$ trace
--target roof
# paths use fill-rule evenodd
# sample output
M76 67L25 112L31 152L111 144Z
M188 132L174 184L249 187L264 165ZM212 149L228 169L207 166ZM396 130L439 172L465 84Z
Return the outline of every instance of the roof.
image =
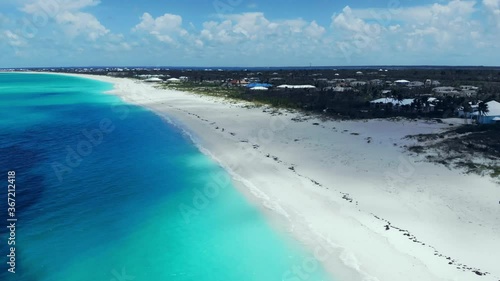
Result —
M264 90L262 91L268 90L268 88L259 86L255 86L257 87L253 87L249 90Z
M162 82L163 80L159 78L156 78L152 77L154 78L150 78L143 80L146 82Z
M486 103L488 106L488 112L483 115L487 116L499 116L500 118L500 103L495 101L491 101ZM480 112L478 111L476 111L471 114L476 116L480 114ZM472 107L474 107L473 105ZM477 108L477 105L476 106Z
M414 101L414 99L404 99L401 101L398 100L393 98L379 98L381 99L374 100L369 103L381 103L386 104L391 103L395 105L411 105Z
M313 89L317 87L310 85L288 85L284 84L286 85L281 85L276 88L284 89L286 88L297 89Z
M496 101L491 101L486 103L488 106L488 113L485 115L490 116L500 116L500 103Z
M436 87L431 90L435 91L450 91L455 89L454 87L444 86L442 87Z
M410 81L406 80L397 80L393 82L397 83L410 83Z
M272 84L262 83L251 83L245 86L249 88L262 87L266 87L264 88L272 87Z

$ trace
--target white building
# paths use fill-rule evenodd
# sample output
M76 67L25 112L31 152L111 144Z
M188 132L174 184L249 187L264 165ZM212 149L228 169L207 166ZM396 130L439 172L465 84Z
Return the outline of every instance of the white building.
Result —
M316 87L312 85L288 85L284 84L284 85L277 86L277 88L282 89L315 89Z
M411 87L422 87L426 84L425 83L418 81L413 81L409 83L408 86Z
M164 81L161 79L156 77L152 77L152 78L145 79L144 81L146 82L155 83L159 83Z
M459 94L459 92L453 87L435 87L437 88L433 88L432 91L437 94L447 95L454 94Z
M169 83L180 83L181 81L181 79L175 78L169 78L171 79L167 79L166 82Z
M410 81L406 80L398 80L394 81L395 84L401 86L405 86L409 85Z

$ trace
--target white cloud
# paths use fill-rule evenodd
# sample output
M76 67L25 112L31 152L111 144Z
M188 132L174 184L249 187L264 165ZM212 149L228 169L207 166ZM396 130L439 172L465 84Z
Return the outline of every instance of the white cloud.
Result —
M21 47L26 45L26 40L20 36L16 34L10 30L7 30L3 32L3 35L6 40L6 43L11 46L14 47Z
M446 4L433 3L435 4L407 7L394 7L365 9L352 9L351 12L353 16L367 20L373 20L379 24L386 25L395 21L402 21L408 23L425 24L431 22L445 21L451 18L455 18L466 17L476 11L476 1L451 0Z
M104 36L110 32L110 31L103 26L93 15L87 13L79 12L66 12L56 15L56 21L70 38L74 38L80 35L84 35L87 39L91 41L95 41L99 38Z
M500 0L483 0L483 4L486 9L486 10L489 15L490 21L495 25L497 29L500 29Z
M340 14L332 16L332 27L334 31L339 31L344 50L349 50L349 57L354 53L359 54L377 50L383 50L388 51L392 50L404 52L408 54L414 53L427 54L434 51L436 54L459 50L467 52L472 48L484 46L484 42L478 41L478 34L483 33L481 23L474 19L473 15L477 12L475 1L466 1L454 0L444 4L437 3L430 5L381 9L351 9L347 5Z
M31 16L27 18L36 29L45 28L49 23L49 19L53 19L70 39L80 36L90 41L95 41L111 32L103 26L95 16L89 13L80 10L98 5L101 2L97 0L32 0L21 8L22 11Z
M353 64L422 63L443 62L441 58L460 57L474 61L478 54L492 54L500 45L500 41L496 38L500 31L500 0L455 0L437 1L433 4L366 9L358 9L347 6L333 15L326 27L321 25L323 19L282 18L277 19L261 12L249 2L254 12L231 14L220 13L210 21L183 23L183 16L168 13L155 17L148 13L143 13L139 20L127 28L127 33L123 35L113 33L100 22L91 12L93 7L100 4L100 0L16 0L28 19L35 24L36 38L27 37L20 26L15 26L13 21L0 27L1 40L22 50L38 49L61 49L63 54L86 54L94 50L112 52L118 59L120 50L144 55L133 59L152 59L153 63L159 58L169 58L168 62L194 58L219 61L223 64L234 62L238 64L266 62L266 64L307 64L312 61L321 64ZM58 42L48 43L54 38L59 38ZM6 16L0 15L0 25ZM256 62L260 57L262 62Z
M78 11L84 8L96 6L101 2L97 0L31 0L30 2L24 5L20 10L24 12L30 14L38 14L45 13L51 17L55 17L59 13L67 11Z
M182 26L182 17L178 15L168 14L168 13L154 19L149 13L144 13L141 18L141 22L135 26L132 30L134 32L144 32L153 36L158 40L165 43L173 44L177 43L177 38L188 35L188 33Z
M339 30L343 31L361 33L368 33L372 29L373 25L366 23L363 19L356 15L350 7L346 6L339 15L335 14L332 17L332 27Z
M230 43L235 44L249 42L247 41L261 42L270 45L286 40L292 42L296 40L320 39L326 30L323 26L318 25L316 21L308 22L302 19L278 20L274 21L267 19L263 13L257 12L255 13L248 13L225 15L223 20L218 22L215 21L205 22L202 30L200 34L202 39L218 43Z

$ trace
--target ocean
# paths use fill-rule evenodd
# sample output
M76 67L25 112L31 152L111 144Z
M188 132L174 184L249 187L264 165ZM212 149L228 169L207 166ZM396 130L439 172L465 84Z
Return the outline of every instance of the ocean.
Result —
M311 254L285 233L273 227L259 210L233 187L227 173L211 159L200 152L190 138L179 129L146 109L122 102L119 98L103 93L112 89L112 85L92 80L58 75L2 73L0 77L0 178L3 177L0 198L0 242L1 267L0 280L33 281L78 281L101 280L106 281L211 280L329 280L319 264L315 264ZM15 201L8 199L9 171L15 172ZM8 263L13 259L11 247L14 247L14 265ZM16 229L8 228L13 222Z

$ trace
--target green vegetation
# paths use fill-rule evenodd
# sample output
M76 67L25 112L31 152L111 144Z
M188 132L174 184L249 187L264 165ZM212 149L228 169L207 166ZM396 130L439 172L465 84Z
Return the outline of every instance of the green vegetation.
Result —
M221 87L220 84L208 83L203 83L185 82L183 83L175 83L163 84L159 85L160 88L191 92L197 94L217 97L221 97L231 99L241 99L241 96L244 91L244 88L234 87Z
M426 160L433 162L440 163L447 166L462 168L468 173L473 173L483 175L487 175L500 180L500 141L500 124L494 124L490 125L466 125L438 134L433 134L409 136L407 138L418 140L419 144L408 148L409 151L419 154L427 153Z

